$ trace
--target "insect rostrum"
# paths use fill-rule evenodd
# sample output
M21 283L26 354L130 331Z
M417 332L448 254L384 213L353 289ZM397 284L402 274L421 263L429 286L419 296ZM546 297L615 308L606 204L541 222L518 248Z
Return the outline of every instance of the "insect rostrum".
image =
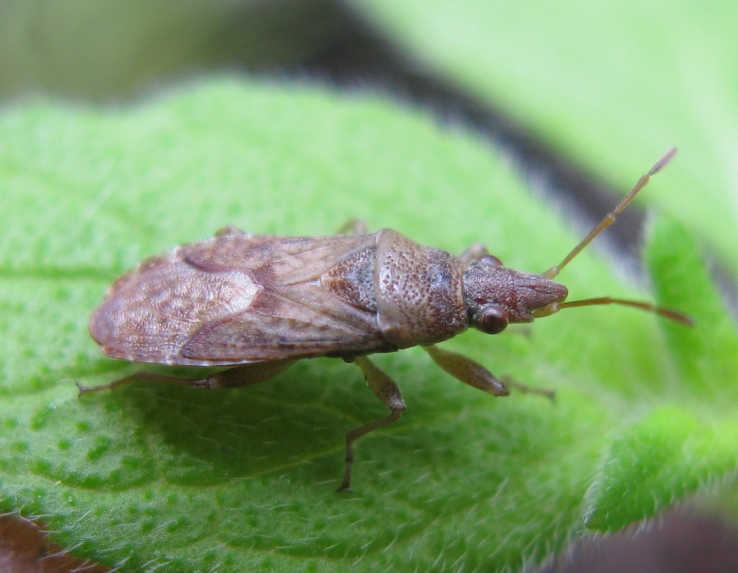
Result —
M144 380L216 389L254 384L276 375L299 359L324 356L341 358L359 365L371 389L390 410L390 415L346 433L346 467L339 491L350 488L354 441L362 435L396 421L406 407L397 384L369 360L366 356L421 345L441 368L463 382L497 396L509 394L506 385L474 360L433 346L472 327L492 335L501 332L508 324L529 322L569 306L616 303L637 306L686 323L684 316L646 303L604 298L566 303L567 287L552 281L560 269L610 223L652 176L674 153L667 154L636 186L631 193L560 265L539 276L509 269L478 244L458 256L419 244L388 228L372 234L353 234L318 237L289 237L247 234L233 228L222 229L214 238L178 247L143 262L112 285L103 304L92 313L89 332L107 356L135 362L191 366L232 367L198 380L145 372L139 373L93 390Z

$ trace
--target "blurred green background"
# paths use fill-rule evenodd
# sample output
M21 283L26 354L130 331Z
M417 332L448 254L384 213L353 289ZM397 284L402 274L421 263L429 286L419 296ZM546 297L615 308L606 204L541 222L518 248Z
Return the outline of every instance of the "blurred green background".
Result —
M681 154L670 168L676 188L656 187L642 198L678 220L696 236L729 301L735 300L738 269L734 237L738 222L738 39L734 29L738 16L738 4L727 2L699 3L694 0L637 2L633 1L491 2L480 0L440 1L249 1L245 0L61 1L6 0L0 4L0 97L8 108L33 99L60 99L77 106L121 106L216 75L244 75L268 82L289 80L322 84L344 93L377 92L409 106L418 106L442 122L483 134L512 159L536 186L588 217L602 214L665 149L676 144ZM720 550L736 551L731 530L710 519L677 513L663 530L672 536L653 534L649 545L625 536L615 541L619 554L651 555L683 536L697 541L696 562ZM643 217L634 208L609 234L610 247L634 267ZM675 570L668 560L663 570Z

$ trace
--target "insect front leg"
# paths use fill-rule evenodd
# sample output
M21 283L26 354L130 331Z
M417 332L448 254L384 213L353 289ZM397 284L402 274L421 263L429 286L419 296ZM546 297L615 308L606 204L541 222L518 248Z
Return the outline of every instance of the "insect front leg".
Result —
M368 433L393 423L399 419L406 406L398 386L388 375L378 368L367 357L357 357L354 362L360 367L369 386L375 394L390 410L390 414L386 417L350 430L346 435L345 473L341 485L336 491L341 492L350 488L352 468L354 463L353 444L357 439Z
M293 364L297 360L280 360L250 363L223 370L207 377L195 379L146 371L139 372L103 385L95 386L84 386L77 383L81 395L101 390L112 389L136 381L172 384L207 389L220 389L251 385L265 381L280 373Z
M513 389L517 392L523 393L527 393L544 396L553 402L555 402L555 391L553 390L544 389L531 387L523 383L516 381L509 376L503 375L502 379L505 385Z
M509 394L509 390L504 383L479 363L465 356L454 352L443 350L434 345L423 347L437 365L461 382L496 396L505 396Z
M518 392L542 395L552 400L556 397L553 391L544 389L532 388L522 383L516 381L507 376L500 379L496 377L483 366L477 362L467 357L457 353L440 349L433 345L424 348L438 366L461 382L496 396L507 396L510 392L509 387L515 388Z

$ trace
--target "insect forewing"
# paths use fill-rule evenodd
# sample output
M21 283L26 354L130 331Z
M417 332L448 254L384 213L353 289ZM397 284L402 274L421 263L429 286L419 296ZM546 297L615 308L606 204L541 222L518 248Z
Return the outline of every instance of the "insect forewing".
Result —
M208 240L179 247L145 261L113 284L104 303L92 314L89 331L107 355L131 361L186 365L222 365L323 355L354 355L381 350L384 342L377 328L375 314L352 304L320 284L320 278L353 254L374 248L376 235L351 235L301 238L249 235L231 231Z

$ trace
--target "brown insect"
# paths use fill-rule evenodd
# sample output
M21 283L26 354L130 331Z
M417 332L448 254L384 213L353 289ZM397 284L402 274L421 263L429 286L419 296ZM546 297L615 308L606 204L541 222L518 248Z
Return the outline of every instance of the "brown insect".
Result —
M345 473L338 491L349 489L353 462L353 443L361 436L397 421L406 407L397 384L366 357L370 354L395 351L420 344L441 368L464 383L499 397L509 394L507 386L476 361L434 346L472 327L489 334L498 334L510 323L526 323L573 306L617 304L635 307L690 325L689 317L648 303L607 297L567 302L568 289L551 279L615 219L647 183L676 153L671 149L642 177L624 200L610 213L559 264L540 275L523 273L506 267L477 243L458 257L438 249L423 246L388 228L375 233L312 237L289 237L246 234L231 227L219 231L214 238L178 247L144 261L112 285L103 304L92 313L89 332L107 356L135 362L191 366L231 367L201 379L190 379L144 371L100 387L79 387L83 393L139 380L169 383L208 389L238 387L265 381L300 359L327 356L358 364L370 388L391 411L388 416L351 430L346 434Z

